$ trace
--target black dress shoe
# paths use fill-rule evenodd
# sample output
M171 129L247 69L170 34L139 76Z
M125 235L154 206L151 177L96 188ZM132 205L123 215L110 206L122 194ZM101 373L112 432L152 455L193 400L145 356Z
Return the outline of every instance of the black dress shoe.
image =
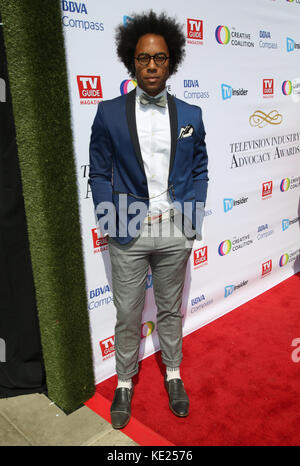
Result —
M131 401L133 392L133 388L130 389L122 387L116 389L114 395L110 411L111 411L111 421L113 428L118 429L125 427L128 423L131 415Z
M186 417L189 413L189 399L184 387L183 383L181 379L172 379L168 382L165 375L165 386L167 390L169 397L169 406L172 412L177 416L182 417Z

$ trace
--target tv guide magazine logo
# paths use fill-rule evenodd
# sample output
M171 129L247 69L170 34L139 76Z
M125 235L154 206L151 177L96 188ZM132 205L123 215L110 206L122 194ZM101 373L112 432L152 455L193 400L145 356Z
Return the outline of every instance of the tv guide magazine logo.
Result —
M78 91L79 91L80 104L84 105L97 104L100 102L103 97L101 82L100 76L94 76L78 75L77 78Z

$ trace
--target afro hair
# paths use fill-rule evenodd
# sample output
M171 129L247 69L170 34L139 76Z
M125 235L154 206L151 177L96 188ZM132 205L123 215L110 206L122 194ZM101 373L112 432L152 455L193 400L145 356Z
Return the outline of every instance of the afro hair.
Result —
M181 61L182 62L185 55L185 44L186 40L180 24L174 19L169 17L163 12L158 16L151 9L150 12L135 15L128 21L126 25L121 25L116 28L116 38L117 54L120 59L128 70L131 77L135 78L135 71L134 56L137 43L140 37L146 34L155 34L163 36L168 47L170 56L169 69L169 75L175 74Z

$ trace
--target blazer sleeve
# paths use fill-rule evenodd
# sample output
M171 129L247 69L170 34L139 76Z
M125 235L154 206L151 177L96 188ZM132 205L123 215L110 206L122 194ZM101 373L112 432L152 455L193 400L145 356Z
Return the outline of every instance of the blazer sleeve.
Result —
M99 204L103 202L108 202L112 204L112 162L113 148L111 139L105 123L103 108L103 103L100 103L93 123L92 128L89 150L90 165L89 172L89 183L91 187L92 194L95 210L99 212ZM96 213L101 227L101 219L104 215L104 213Z
M205 138L205 131L202 118L202 113L201 108L198 107L199 115L199 123L197 132L195 136L194 151L193 157L192 176L193 180L194 190L196 194L196 201L205 203L206 202L208 182L208 158L206 149Z

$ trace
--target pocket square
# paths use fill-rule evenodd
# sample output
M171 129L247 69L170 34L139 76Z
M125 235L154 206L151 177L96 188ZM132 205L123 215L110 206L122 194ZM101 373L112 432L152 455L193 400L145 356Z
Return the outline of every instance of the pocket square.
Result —
M178 139L186 138L187 137L191 137L193 135L194 131L194 129L192 125L190 124L185 127L182 127L179 134Z

